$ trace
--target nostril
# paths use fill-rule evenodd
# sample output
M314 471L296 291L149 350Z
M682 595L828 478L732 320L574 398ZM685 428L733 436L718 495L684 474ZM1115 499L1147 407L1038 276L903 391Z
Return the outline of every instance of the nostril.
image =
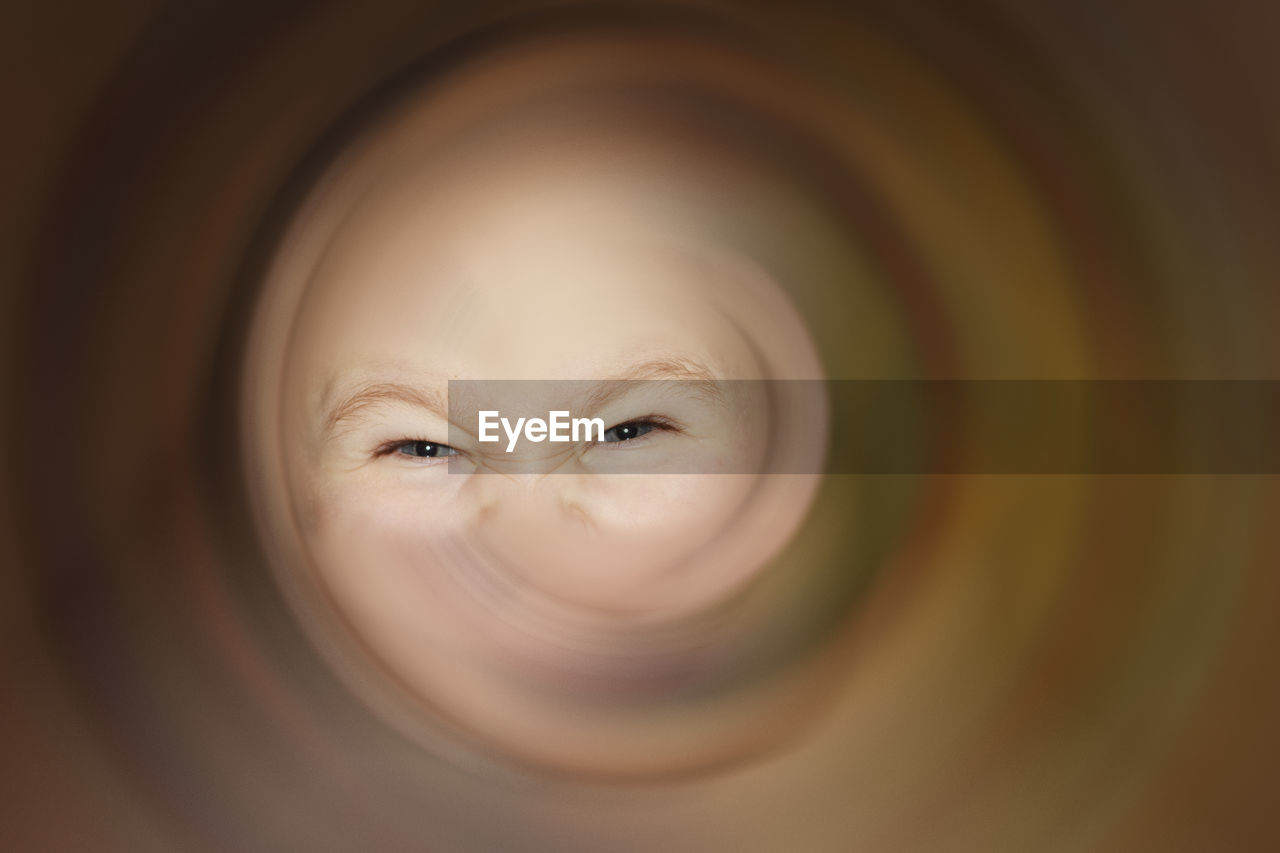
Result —
M552 535L559 525L569 523L569 530L579 530L592 524L590 511L572 475L494 473L472 479L470 499L474 502L473 517L477 523L490 526L512 523L523 529L530 525L544 535Z
M562 512L566 519L581 526L585 531L594 531L595 527L592 516L574 492L567 488L560 494L560 501Z

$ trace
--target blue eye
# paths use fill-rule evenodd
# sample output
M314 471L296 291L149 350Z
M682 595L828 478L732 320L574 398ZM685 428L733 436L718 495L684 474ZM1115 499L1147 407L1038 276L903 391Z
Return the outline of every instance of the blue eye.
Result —
M447 445L421 440L414 440L398 443L392 449L398 454L415 458L433 458L457 455L457 450Z
M625 442L639 437L659 428L659 424L648 421L631 421L616 426L604 432L604 442Z

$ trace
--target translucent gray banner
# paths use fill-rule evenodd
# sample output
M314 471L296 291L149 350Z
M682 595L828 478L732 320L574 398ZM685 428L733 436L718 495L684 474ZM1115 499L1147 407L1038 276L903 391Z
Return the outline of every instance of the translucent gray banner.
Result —
M450 471L574 473L988 474L1280 474L1280 381L960 381L938 380L745 381L674 379L605 381L553 380L450 381Z

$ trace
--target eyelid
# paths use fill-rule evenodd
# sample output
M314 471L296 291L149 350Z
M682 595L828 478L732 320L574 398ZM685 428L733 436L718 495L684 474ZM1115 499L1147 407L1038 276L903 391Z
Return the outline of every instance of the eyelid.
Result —
M678 430L682 428L680 424L670 417L659 414L649 414L640 416L629 417L619 420L611 426L606 427L606 431L630 424L649 424L665 430Z

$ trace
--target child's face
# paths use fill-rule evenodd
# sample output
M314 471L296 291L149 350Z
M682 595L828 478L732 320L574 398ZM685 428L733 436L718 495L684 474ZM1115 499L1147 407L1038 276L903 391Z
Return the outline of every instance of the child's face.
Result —
M714 381L817 377L810 348L776 320L786 301L745 267L701 254L609 214L598 196L471 184L422 204L389 205L336 247L300 318L289 375L286 432L295 437L288 462L301 527L323 583L354 630L402 683L469 728L518 746L551 733L572 753L575 729L563 715L574 697L654 693L723 664L716 648L683 648L668 629L721 605L744 587L794 531L812 494L813 478L762 477L776 425L757 384ZM559 410L604 421L606 442L532 443L479 443L475 438L476 409L496 410L511 421ZM544 380L467 386L449 401L450 380ZM596 733L580 745L589 751L604 742ZM608 383L620 379L673 381Z

